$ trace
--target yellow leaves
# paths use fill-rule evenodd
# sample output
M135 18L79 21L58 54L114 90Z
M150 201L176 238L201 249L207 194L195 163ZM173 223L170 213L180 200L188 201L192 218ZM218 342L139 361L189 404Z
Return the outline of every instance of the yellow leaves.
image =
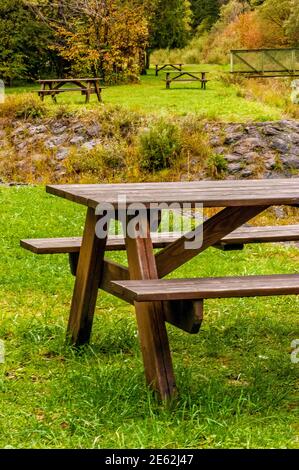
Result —
M117 73L125 69L131 69L134 74L139 65L139 54L147 48L149 35L147 21L144 14L144 7L126 4L116 7L116 0L110 0L104 3L94 0L87 7L85 2L77 3L75 16L69 17L67 26L55 26L57 41L55 48L62 57L71 62L73 69L78 69L80 63L84 63L84 68L94 70L100 67Z

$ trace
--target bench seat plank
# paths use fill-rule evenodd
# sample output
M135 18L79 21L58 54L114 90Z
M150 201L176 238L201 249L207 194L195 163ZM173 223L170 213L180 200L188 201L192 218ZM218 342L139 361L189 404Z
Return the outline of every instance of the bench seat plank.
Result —
M124 281L111 281L120 295L124 294L133 301L142 302L180 300L193 300L219 298L242 297L281 295L294 295L299 294L299 274L286 274L282 275L249 276L227 277L205 278L183 279L165 279L140 281L136 280Z
M21 240L20 244L24 248L37 254L75 253L80 251L82 241L82 237L65 237L63 238L56 238L34 239ZM163 248L168 244L178 239L182 235L179 233L172 232L163 234L163 237L153 234L153 243L155 248ZM107 251L116 251L125 250L125 242L122 235L115 235L108 238L106 248Z
M293 241L299 241L299 225L283 225L279 226L256 226L242 227L234 231L230 234L224 237L221 241L229 244L238 243L256 243Z
M262 227L258 226L242 227L234 231L222 239L221 245L237 245L249 243L283 242L288 241L299 241L299 225L287 225L283 226L266 226ZM26 249L34 253L39 254L72 253L80 251L82 241L82 237L66 237L62 238L55 238L33 239L21 240L21 246ZM163 235L154 233L152 237L154 248L162 248L181 237L180 233L171 232L169 233L163 233ZM122 235L114 235L108 239L106 249L110 251L125 250L125 242Z

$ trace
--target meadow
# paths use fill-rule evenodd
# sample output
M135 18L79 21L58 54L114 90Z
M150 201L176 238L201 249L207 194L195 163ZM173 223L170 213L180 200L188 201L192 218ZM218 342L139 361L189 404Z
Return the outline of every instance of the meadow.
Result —
M156 78L152 67L147 75L141 77L140 83L134 84L107 86L102 93L104 105L118 105L140 113L151 113L164 116L171 114L185 115L189 113L193 113L204 118L235 122L276 120L287 116L288 112L297 112L297 108L290 105L290 80L245 80L232 78L226 66L200 64L184 66L185 71L207 71L209 80L206 90L200 90L200 84L191 82L172 84L171 89L167 90L165 86L165 72L161 71ZM76 92L60 94L57 99L59 104L80 113L98 106L96 96L92 96L90 105L85 106L83 96ZM16 95L28 92L36 92L40 87L35 84L16 87L6 89L7 95ZM46 97L45 102L49 112L54 114L59 106L53 104L50 97Z
M65 344L65 331L74 279L69 272L68 261L66 255L34 255L18 247L20 238L81 235L84 221L84 209L80 206L46 194L43 187L1 187L0 192L1 211L0 276L0 337L5 343L5 362L0 365L0 447L27 448L298 448L298 365L291 362L291 342L299 336L298 319L299 297L285 297L215 300L206 302L204 322L199 335L190 335L168 325L168 330L179 392L179 397L170 407L158 402L145 385L133 308L101 291L98 300L91 343L77 352ZM178 270L175 274L183 277L297 272L299 258L298 247L277 245L249 246L242 251L222 252L211 248ZM125 261L123 254L113 254L111 259Z

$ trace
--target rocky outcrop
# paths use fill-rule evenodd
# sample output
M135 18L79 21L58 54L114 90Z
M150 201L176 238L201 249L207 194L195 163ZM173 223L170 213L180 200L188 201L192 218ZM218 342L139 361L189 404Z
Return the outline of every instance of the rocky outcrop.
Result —
M220 177L229 179L244 178L260 178L291 177L299 175L299 122L294 120L283 120L272 122L244 123L235 123L207 122L203 124L203 131L207 136L210 148L210 152L216 163L220 158L221 166ZM94 121L85 122L78 117L72 118L50 119L36 122L16 121L8 128L0 129L0 164L4 165L9 151L14 157L15 173L25 173L29 161L31 170L35 175L34 181L39 181L38 176L39 169L46 164L48 168L48 174L54 175L54 181L60 181L66 175L65 168L67 159L72 151L82 152L83 158L85 154L100 145L107 147L111 146L114 138L122 138L121 132L119 137L110 134L104 129L105 123ZM210 178L211 174L204 169L201 174L195 173L192 177L201 179ZM143 130L137 126L133 129L136 135ZM176 121L180 124L179 117Z
M227 177L251 178L255 176L266 177L279 177L283 176L290 177L299 173L299 122L291 120L280 120L282 121L251 123L244 124L234 123L207 123L205 129L209 136L210 144L213 150L214 154L223 156L227 163Z

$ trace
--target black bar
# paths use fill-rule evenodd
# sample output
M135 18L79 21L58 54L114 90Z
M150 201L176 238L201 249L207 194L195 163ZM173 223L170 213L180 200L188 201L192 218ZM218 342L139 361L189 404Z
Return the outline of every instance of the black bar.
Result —
M82 465L82 468L88 468L88 465L94 465L94 468L99 469L121 467L141 469L146 468L182 468L206 468L207 465L219 465L219 468L224 468L229 465L231 467L238 467L243 464L253 465L258 464L263 464L268 468L273 463L281 466L286 469L296 458L298 463L299 452L295 449L289 450L281 449L283 450L244 450L238 449L234 450L196 449L114 449L88 450L63 450L29 450L4 449L0 451L0 460L2 468L6 465L16 465L16 468L23 468L25 464L29 464L31 469L36 468L41 468L45 461L49 466L59 464L60 469L64 460L69 466L74 463L77 467Z

